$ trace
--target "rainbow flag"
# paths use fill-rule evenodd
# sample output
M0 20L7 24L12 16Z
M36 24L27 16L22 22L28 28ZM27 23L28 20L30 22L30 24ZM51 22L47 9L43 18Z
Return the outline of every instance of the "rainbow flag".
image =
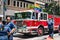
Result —
M34 8L35 12L41 12L43 10L40 8Z
M35 12L41 12L43 10L40 8L40 4L36 3L34 5L35 7L34 8Z
M35 3L35 7L38 8L40 8L40 5L37 3Z

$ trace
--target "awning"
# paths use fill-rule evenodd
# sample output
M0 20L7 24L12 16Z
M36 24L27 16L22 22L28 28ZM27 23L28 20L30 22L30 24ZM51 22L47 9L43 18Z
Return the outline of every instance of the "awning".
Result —
M7 10L5 13L5 15L9 15L14 16L15 11L13 10Z
M3 15L0 15L0 17L3 17Z

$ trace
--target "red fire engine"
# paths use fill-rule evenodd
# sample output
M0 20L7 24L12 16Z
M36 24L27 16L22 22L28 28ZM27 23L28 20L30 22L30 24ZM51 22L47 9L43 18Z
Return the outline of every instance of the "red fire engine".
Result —
M47 25L48 18L53 18L54 22L54 30L58 30L60 22L60 17L58 17L54 15L55 16L51 15L48 15L48 14L44 12L41 12L37 13L33 11L35 10L27 10L25 11L16 11L15 14L15 19L17 22L17 26L18 32L22 33L26 35L27 33L30 34L34 34L43 35L43 34L48 32L48 23Z

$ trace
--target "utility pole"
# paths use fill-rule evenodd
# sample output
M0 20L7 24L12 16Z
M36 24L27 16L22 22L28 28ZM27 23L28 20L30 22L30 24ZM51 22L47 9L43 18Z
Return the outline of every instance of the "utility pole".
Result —
M2 7L3 19L4 21L6 18L5 14L6 8L6 4L7 0L2 0Z

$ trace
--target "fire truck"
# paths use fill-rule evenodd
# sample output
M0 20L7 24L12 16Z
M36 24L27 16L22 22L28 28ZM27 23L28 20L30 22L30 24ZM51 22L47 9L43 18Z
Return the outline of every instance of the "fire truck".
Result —
M35 35L33 34L43 35L43 34L48 32L49 31L48 27L48 23L47 22L49 18L53 18L54 22L54 28L53 26L54 30L54 31L58 30L60 22L60 17L53 15L49 15L49 14L45 12L41 12L37 13L33 10L27 10L23 11L16 11L15 14L15 19L17 23L16 26L17 24L17 29L19 33L22 33L26 35L27 33L27 35L30 34Z

